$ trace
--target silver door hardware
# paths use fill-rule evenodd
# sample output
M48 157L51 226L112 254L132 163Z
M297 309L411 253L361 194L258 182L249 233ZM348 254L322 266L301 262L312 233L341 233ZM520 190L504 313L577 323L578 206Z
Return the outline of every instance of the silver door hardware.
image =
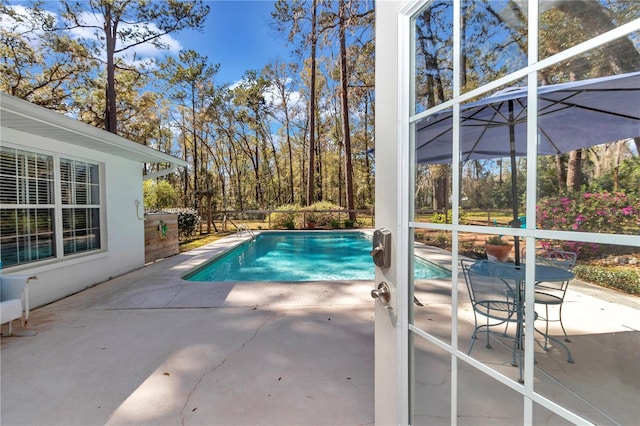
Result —
M388 309L392 309L390 305L389 305L391 293L387 283L385 282L380 282L376 289L371 290L371 297L378 300Z
M373 236L372 249L370 253L376 266L384 269L391 267L391 232L385 228L382 228L375 230Z

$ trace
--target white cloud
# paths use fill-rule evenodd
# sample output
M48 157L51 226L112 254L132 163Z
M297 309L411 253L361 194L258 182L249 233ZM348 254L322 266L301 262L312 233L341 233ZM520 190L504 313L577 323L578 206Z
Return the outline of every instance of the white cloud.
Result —
M102 31L104 20L102 16L98 16L88 12L84 12L79 15L78 20L82 25L91 27L74 28L68 31L69 35L74 39L99 40L105 38ZM38 43L38 37L43 31L31 27L30 23L34 22L30 9L23 6L11 6L14 11L25 19L22 23L5 16L0 21L0 27L4 29L11 30L20 33L31 31L34 36L29 39L34 43ZM129 63L147 63L153 58L159 57L167 53L166 51L157 48L150 43L144 43L126 50L117 56ZM158 40L167 46L169 53L176 54L183 48L178 40L169 35L164 35ZM53 11L46 11L54 20L57 25L61 25L61 19L57 13ZM121 23L119 30L124 30L131 28L131 24L125 24ZM158 27L152 23L148 24L150 31L158 31ZM116 49L123 48L122 44L117 40ZM101 59L105 60L104 50L101 55Z
M79 20L83 25L97 28L76 28L70 31L71 36L75 38L82 39L95 40L102 35L102 29L104 21L103 17L86 12L79 15ZM132 47L118 54L118 57L128 62L137 62L142 63L147 62L151 58L159 57L167 52L157 48L151 43L144 43L139 45ZM171 54L177 54L182 48L181 43L169 35L164 35L159 38L160 42L168 46L168 49ZM133 27L131 24L126 24L120 23L119 31L125 31ZM155 32L159 31L158 27L151 22L148 26L150 31ZM118 40L116 40L116 50L120 49L125 46Z
M287 104L289 111L289 118L292 122L297 121L301 121L305 119L306 114L305 110L306 108L300 92L296 90L291 90L286 93L287 100ZM285 117L284 113L281 109L283 102L280 92L275 85L272 85L267 88L263 94L265 101L269 106L274 118L281 123L285 123ZM229 86L230 91L246 83L245 79L240 79ZM288 87L293 83L293 79L287 79L285 83Z
M35 25L35 20L32 16L31 9L18 5L16 6L7 6L10 8L21 18L17 20L7 15L3 15L2 19L0 19L0 28L22 35L26 39L30 41L35 46L40 45L40 36L43 32L40 28ZM55 21L56 15L46 11Z
M267 102L276 106L280 106L282 103L282 97L279 91L275 85L271 85L264 95ZM286 94L287 99L287 103L291 106L295 105L300 102L301 96L299 91L291 91ZM292 82L290 78L285 81L285 85L289 86Z

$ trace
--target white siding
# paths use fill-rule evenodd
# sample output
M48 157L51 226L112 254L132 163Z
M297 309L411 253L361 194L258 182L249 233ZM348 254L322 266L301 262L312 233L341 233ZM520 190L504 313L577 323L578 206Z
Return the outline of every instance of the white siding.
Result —
M140 161L119 157L6 128L2 128L1 137L2 144L12 145L22 149L62 155L101 163L101 188L103 200L102 243L102 250L73 258L39 262L8 268L4 273L21 273L38 274L38 280L30 283L30 303L32 307L40 306L127 272L142 267L144 263L144 233L143 222L137 218L135 200L142 200L142 173ZM141 204L139 214L141 218L143 213Z

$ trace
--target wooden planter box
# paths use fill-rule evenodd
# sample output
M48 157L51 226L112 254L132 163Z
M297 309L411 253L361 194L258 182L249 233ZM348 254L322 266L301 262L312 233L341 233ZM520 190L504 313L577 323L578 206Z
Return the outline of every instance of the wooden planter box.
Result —
M156 260L174 255L179 253L178 227L177 218L177 214L159 213L145 214L145 225L144 229L145 239L145 264Z

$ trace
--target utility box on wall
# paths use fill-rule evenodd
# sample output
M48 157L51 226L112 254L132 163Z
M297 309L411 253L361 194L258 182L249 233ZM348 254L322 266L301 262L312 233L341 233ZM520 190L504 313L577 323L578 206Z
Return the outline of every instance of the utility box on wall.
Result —
M155 260L171 256L179 253L178 225L177 214L160 213L145 214L145 226L144 230L145 238L145 263L153 262Z

